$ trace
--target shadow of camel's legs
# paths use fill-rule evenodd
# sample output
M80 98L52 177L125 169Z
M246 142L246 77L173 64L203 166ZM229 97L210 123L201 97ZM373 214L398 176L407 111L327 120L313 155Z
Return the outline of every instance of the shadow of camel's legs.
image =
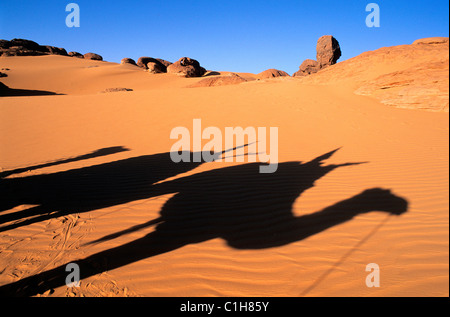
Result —
M186 244L163 235L156 231L149 234L144 237L114 248L109 249L92 255L84 259L77 261L71 261L78 265L80 270L80 281L89 277L106 271L115 269L134 262L147 258L175 250ZM0 286L0 296L9 296L26 297L44 293L45 291L65 285L66 278L70 272L64 271L68 263L54 269L31 276L10 284Z
M24 210L6 214L0 216L0 224L3 224L12 221L17 221L21 219L25 219L31 217L39 215L43 215L45 213L50 214L53 210L50 208L46 208L42 206L35 206ZM13 225L3 226L5 227L0 227L0 232L8 230L15 228L13 223ZM17 222L17 227L25 224L26 220L21 221Z
M287 218L289 223L281 224L284 231L279 236L266 234L262 237L261 232L253 232L249 238L239 232L225 237L231 246L238 248L264 248L283 245L300 240L323 231L338 224L348 221L358 214L373 211L383 211L398 215L407 211L407 201L392 194L388 190L376 189L370 189L349 199L340 202L308 216ZM178 222L162 222L154 231L146 236L123 245L94 254L75 263L79 265L80 271L80 278L82 279L150 257L172 251L191 243L206 241L215 237L214 233L203 233L199 230ZM7 296L32 296L64 285L67 274L65 270L65 265L0 287L0 295ZM106 262L105 266L100 264Z

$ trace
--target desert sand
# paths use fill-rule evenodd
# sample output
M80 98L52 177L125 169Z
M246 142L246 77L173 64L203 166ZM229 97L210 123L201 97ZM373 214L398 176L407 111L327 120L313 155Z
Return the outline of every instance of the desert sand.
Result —
M197 87L202 78L185 78L170 74L150 74L135 66L58 56L1 57L0 67L8 76L0 80L10 88L21 90L21 96L0 97L0 156L2 199L0 218L0 291L9 295L54 296L449 296L449 189L448 42L426 42L382 48L336 64L308 77L283 77L259 80L254 74L237 74L246 81L211 87ZM257 174L248 162L217 162L175 165L166 159L174 140L169 139L170 131L179 125L191 129L194 118L201 118L203 127L279 127L279 170L272 175ZM64 286L64 266L70 262L81 263L82 274L89 272L78 289ZM381 287L366 287L366 266L369 262L379 264ZM156 223L162 212L169 215L165 223ZM109 88L125 88L129 91L106 92ZM221 74L208 76L228 76L226 70L218 70Z

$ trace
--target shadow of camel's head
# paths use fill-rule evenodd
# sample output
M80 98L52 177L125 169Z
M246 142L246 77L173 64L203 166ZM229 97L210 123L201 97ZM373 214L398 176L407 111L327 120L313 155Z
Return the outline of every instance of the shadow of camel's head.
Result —
M372 188L364 191L355 197L354 202L354 206L362 212L379 211L387 212L393 215L401 215L407 211L408 204L406 200L396 195L392 194L391 190L384 189L378 188Z

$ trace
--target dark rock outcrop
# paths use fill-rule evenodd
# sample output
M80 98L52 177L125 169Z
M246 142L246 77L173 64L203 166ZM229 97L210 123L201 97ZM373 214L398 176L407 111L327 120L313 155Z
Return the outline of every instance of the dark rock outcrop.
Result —
M10 41L4 40L0 40L0 56L36 56L49 54L48 49L44 46L42 46L37 43L33 41L22 39L14 39Z
M0 40L0 49L8 49L10 46L10 41L4 40Z
M129 64L137 66L136 62L134 62L136 61L130 58L124 58L121 60L121 64Z
M83 58L85 57L80 53L78 52L72 52L74 51L70 52L69 51L68 56L72 57Z
M95 60L99 61L103 61L103 57L97 54L93 53L87 53L85 54L84 55L84 59Z
M167 71L167 67L171 65L172 65L172 63L168 61L159 58L145 57L140 57L137 62L137 66L143 68L149 72L154 74L159 73L166 73Z
M38 50L31 50L26 48L22 46L12 46L6 49L0 49L0 56L33 56L48 55L48 53L42 50L36 51Z
M206 72L204 68L200 66L200 64L197 60L186 57L184 57L172 64L167 67L167 72L175 74L186 77L199 77L203 76Z
M329 66L336 64L337 60L341 57L341 51L340 46L338 42L332 35L326 35L319 38L317 42L316 49L316 56L317 60L313 60L309 59L305 60L300 66L298 71L292 75L295 77L306 76L311 74L316 73L320 70Z
M63 48L60 48L52 46L44 46L49 54L52 55L57 55L68 56L68 55L67 51Z
M146 66L148 72L151 73L155 74L159 73L163 73L167 72L167 67L160 63L150 62L148 62Z
M314 73L318 72L320 68L318 62L314 60L308 59L307 59L300 65L299 70L295 73L292 75L295 77L305 76Z
M138 66L142 68L147 69L147 63L152 62L157 62L157 60L153 58L144 56L145 57L140 57L137 62L137 66Z
M22 39L14 39L10 41L4 40L0 40L0 56L31 56L50 55L73 56L68 54L66 49L48 45L40 45L34 41Z
M158 61L165 66L166 66L166 69L169 65L173 64L172 63L163 59L157 58L156 60Z
M14 39L9 42L9 47L22 47L29 50L42 51L42 52L46 50L45 47L44 45L44 47L33 41L24 39Z
M341 53L340 46L337 40L333 36L329 35L324 36L320 37L317 43L316 50L316 58L319 65L321 69L336 64L337 60L341 57Z

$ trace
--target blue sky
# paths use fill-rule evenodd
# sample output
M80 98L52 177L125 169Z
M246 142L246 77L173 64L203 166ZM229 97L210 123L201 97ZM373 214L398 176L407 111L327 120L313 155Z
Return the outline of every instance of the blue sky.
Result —
M125 57L137 58L143 56L162 58L173 62L184 56L196 58L206 69L257 73L269 68L281 69L291 74L296 71L303 60L308 58L315 59L316 40L323 35L332 35L340 42L342 53L341 61L355 56L363 52L386 46L409 44L419 38L438 36L449 36L449 2L441 0L347 0L343 1L321 0L312 1L300 0L230 0L188 1L184 0L138 1L47 0L43 1L21 0L0 0L0 39L24 38L33 40L41 44L62 47L69 51L100 53L107 61L118 62ZM64 22L68 13L64 9L72 1L80 6L80 28L68 28ZM366 5L373 2L380 6L380 28L368 28L364 22L369 13L365 11Z

